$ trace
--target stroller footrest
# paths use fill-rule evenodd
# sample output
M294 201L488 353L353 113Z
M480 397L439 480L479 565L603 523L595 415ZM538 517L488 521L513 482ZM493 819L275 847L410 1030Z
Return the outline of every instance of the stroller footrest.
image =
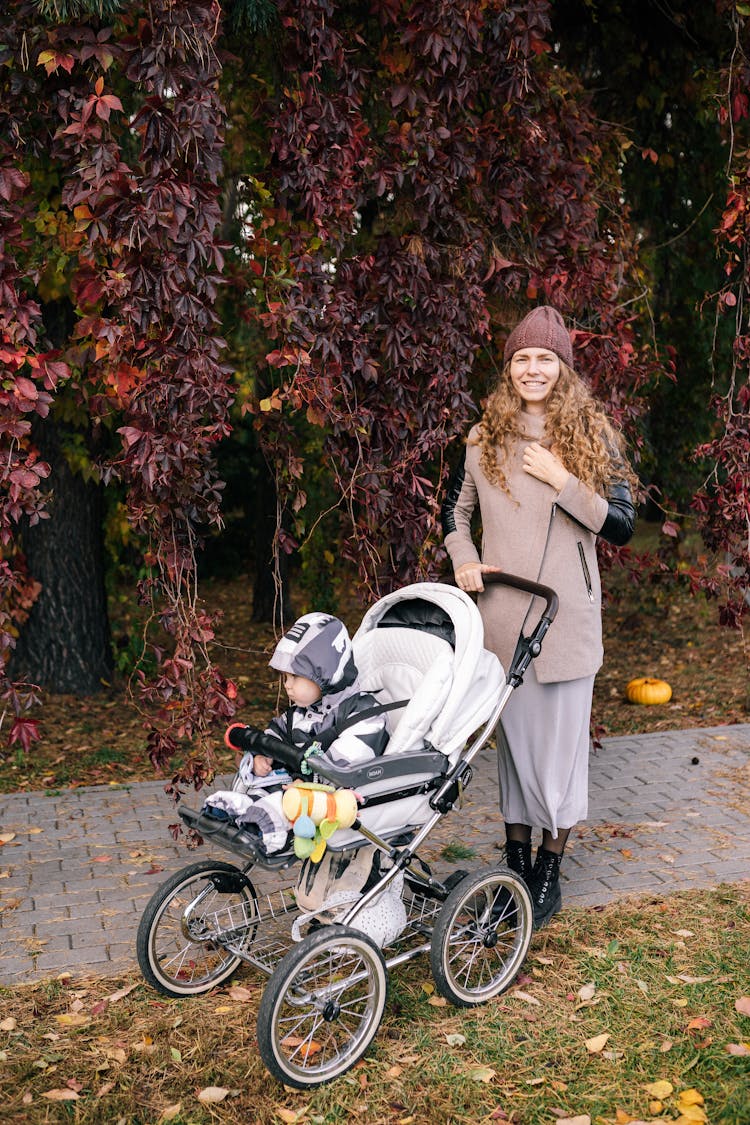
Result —
M285 852L268 856L261 850L259 839L231 820L220 820L184 806L179 806L178 813L183 822L191 829L199 834L204 840L215 843L250 862L259 864L267 869L285 869L297 860L294 853Z

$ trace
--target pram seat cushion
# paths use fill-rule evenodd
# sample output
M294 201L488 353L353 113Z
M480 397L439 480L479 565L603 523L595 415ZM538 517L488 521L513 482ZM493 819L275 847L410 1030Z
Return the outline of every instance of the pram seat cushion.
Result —
M390 756L419 748L443 703L446 691L452 679L454 654L449 642L434 634L406 627L393 626L373 630L363 636L355 646L355 659L358 665L361 683L383 704L408 699L405 709L389 712L390 737L383 754Z

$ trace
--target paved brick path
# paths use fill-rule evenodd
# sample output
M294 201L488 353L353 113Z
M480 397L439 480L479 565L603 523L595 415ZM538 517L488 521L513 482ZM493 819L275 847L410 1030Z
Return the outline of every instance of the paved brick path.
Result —
M0 795L0 834L15 835L0 847L0 984L37 979L62 972L115 974L135 968L134 940L141 913L152 892L172 871L207 855L231 860L229 853L205 847L195 852L173 841L167 826L178 818L159 781L120 787L100 786L63 791ZM596 905L634 893L710 886L750 878L750 726L746 725L611 738L591 760L590 818L573 833L563 867L565 904L577 906ZM457 862L469 867L496 860L501 832L496 799L495 752L486 749L481 755L462 810L445 817L420 853L447 871L441 851L447 844L459 842L474 849L474 858Z

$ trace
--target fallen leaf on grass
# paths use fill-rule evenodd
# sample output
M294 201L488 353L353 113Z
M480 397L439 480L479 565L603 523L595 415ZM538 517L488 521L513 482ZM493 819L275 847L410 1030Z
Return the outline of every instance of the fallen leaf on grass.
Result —
M13 1017L8 1017L0 1022L0 1030L5 1031L11 1031L16 1029L17 1023L16 1019Z
M520 989L514 989L510 994L511 996L530 1004L540 1006L541 1002L534 996Z
M596 986L594 982L588 982L579 989L578 994L578 998L583 1001L589 1001L595 994L596 990Z
M743 1057L746 1056L750 1056L750 1044L743 1043L739 1044L735 1043L727 1043L725 1049L730 1055Z
M298 1053L305 1059L316 1054L322 1049L322 1045L313 1039L308 1041L298 1036L288 1036L280 1042L282 1046L287 1049L293 1049L300 1048Z
M159 1117L159 1122L172 1120L180 1114L182 1109L181 1101L177 1103L174 1103L164 1108Z
M589 1114L584 1114L569 1118L557 1118L555 1125L591 1125L591 1119Z
M712 1021L705 1017L695 1017L688 1022L687 1026L687 1030L703 1030L712 1026Z
M95 1095L96 1099L100 1099L104 1097L112 1091L115 1086L115 1082L109 1081L111 1082L104 1083L97 1091Z
M246 987L237 985L229 988L228 995L233 1001L244 1002L249 1001L253 999L253 992Z
M221 1102L228 1096L229 1092L228 1088L214 1086L210 1086L198 1091L197 1098L202 1104L211 1104Z
M468 1072L468 1076L471 1080L488 1084L492 1081L496 1074L495 1070L489 1067L475 1067Z
M602 1033L585 1041L586 1048L589 1054L596 1054L602 1052L610 1037L610 1033Z
M303 1107L298 1110L291 1110L284 1107L276 1107L275 1112L279 1119L287 1125L296 1125L306 1117L307 1113L307 1107Z
M446 1034L446 1041L449 1046L462 1046L466 1041L466 1037L460 1033Z
M704 1110L700 1106L694 1105L685 1108L676 1120L675 1125L702 1125L706 1125L708 1119Z
M403 1072L403 1067L396 1065L389 1068L385 1073L386 1078L396 1078L400 1076Z
M658 1080L649 1084L644 1087L647 1093L662 1101L673 1093L674 1087L668 1080Z
M118 990L106 997L106 1000L111 1003L117 1002L122 999L139 986L136 983L125 988Z
M59 1024L69 1027L73 1027L84 1026L90 1022L90 1017L81 1012L71 1012L57 1015L56 1014L55 1018Z
M684 1113L685 1108L689 1106L704 1105L704 1098L696 1088L690 1088L685 1090L680 1091L678 1095L678 1108Z
M48 1100L57 1101L79 1100L79 1093L69 1088L59 1088L44 1092L40 1095Z
M743 1015L750 1016L750 997L746 996L738 998L735 1002L735 1008L738 1013Z
M447 1001L445 998L437 996L431 996L427 1002L432 1006L440 1007L447 1006Z

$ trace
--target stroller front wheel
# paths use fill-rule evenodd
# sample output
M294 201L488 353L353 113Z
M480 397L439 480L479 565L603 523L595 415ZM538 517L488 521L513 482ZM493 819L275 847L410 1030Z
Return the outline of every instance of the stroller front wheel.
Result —
M260 1004L257 1025L259 1051L268 1070L283 1083L301 1089L316 1087L345 1073L364 1055L380 1025L387 997L387 973L384 957L378 946L361 931L339 924L331 924L317 929L286 954L266 984Z
M533 909L528 890L522 879L505 867L472 873L458 883L445 901L433 928L430 952L431 968L438 992L458 1007L469 1007L484 1003L506 990L515 978L527 953L533 930Z
M249 880L232 864L214 860L202 860L180 870L157 889L144 910L137 933L136 946L137 959L144 978L157 990L171 998L201 994L228 979L243 959L228 947L227 936L233 924L238 928L232 944L248 945L254 939L258 915L255 891Z

